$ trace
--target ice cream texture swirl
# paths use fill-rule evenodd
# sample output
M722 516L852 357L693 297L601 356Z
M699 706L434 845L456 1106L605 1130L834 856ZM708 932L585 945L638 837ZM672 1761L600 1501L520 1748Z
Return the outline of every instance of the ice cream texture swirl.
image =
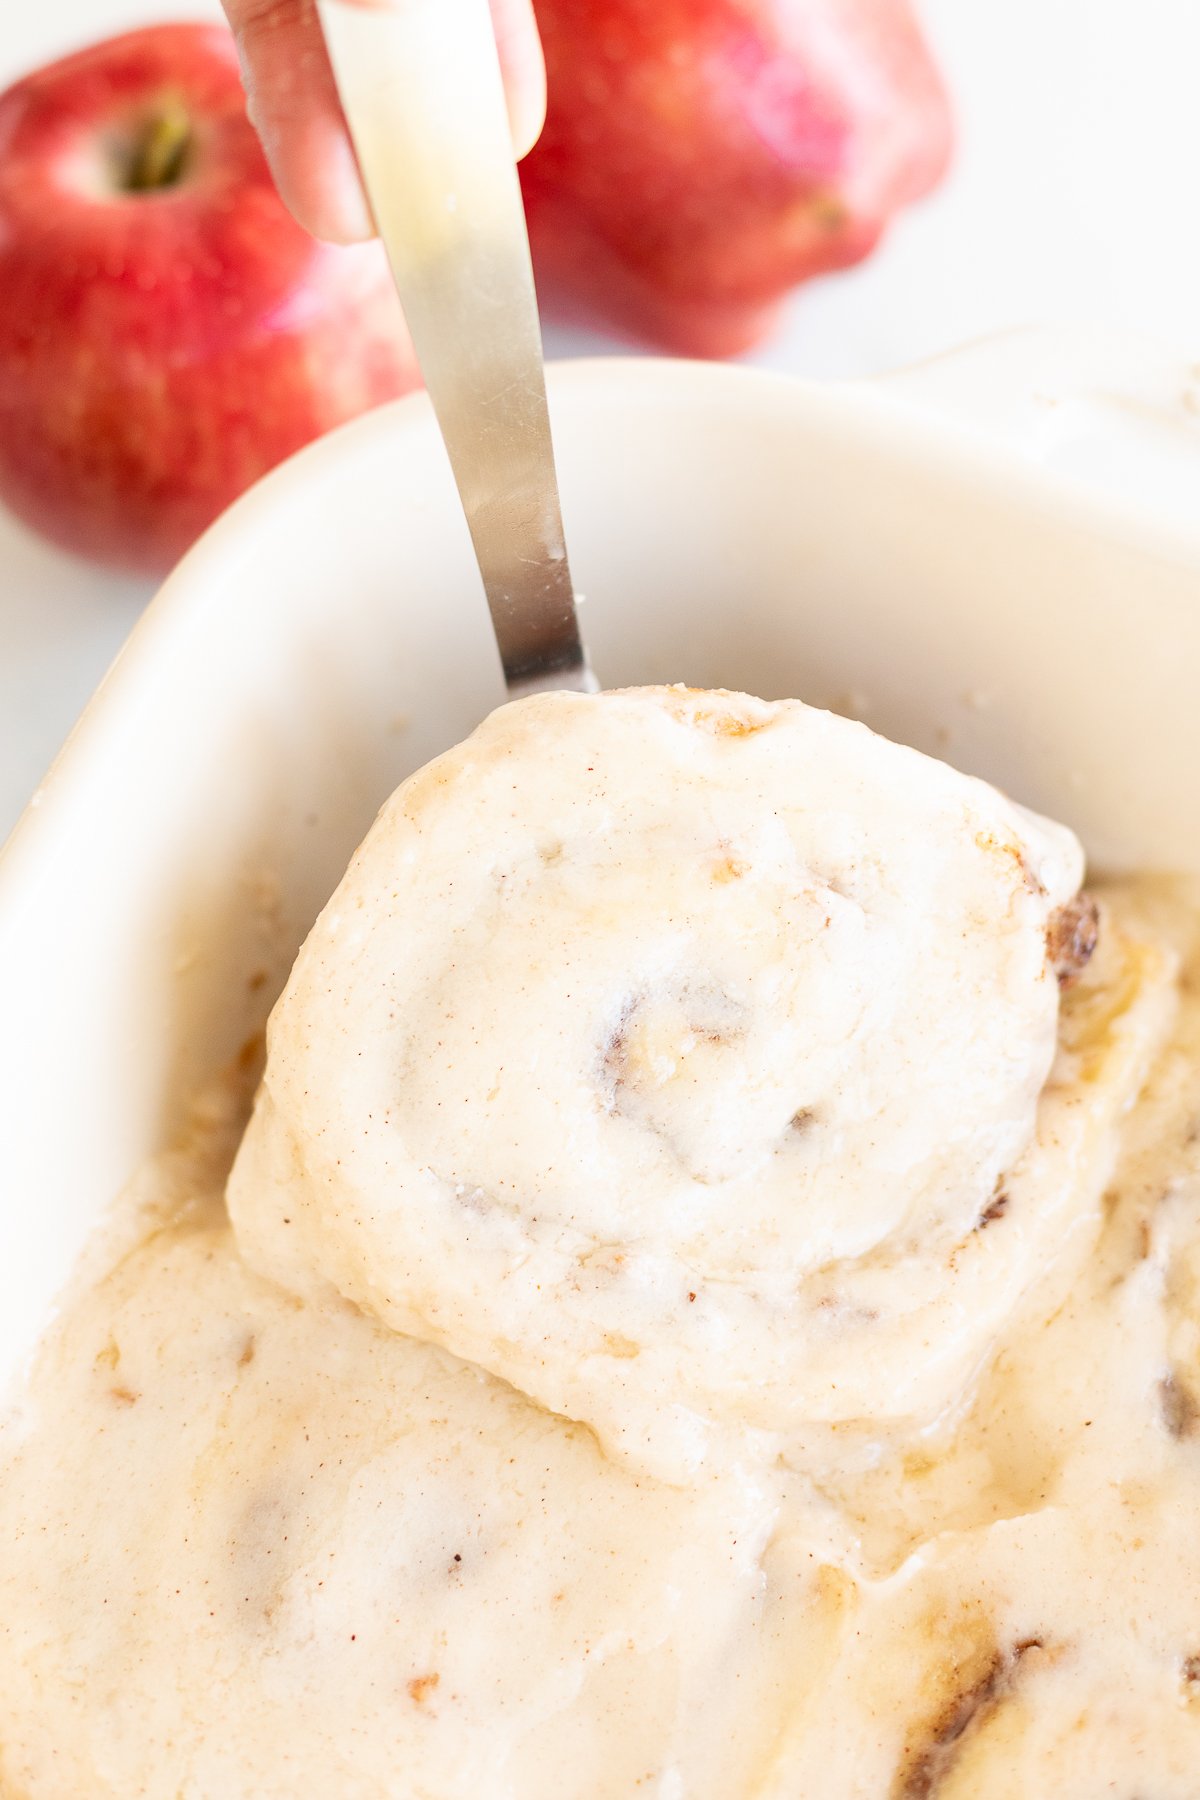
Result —
M271 1021L265 1078L239 1149L244 1098L224 1086L198 1110L191 1140L144 1170L123 1204L115 1241L54 1322L0 1435L0 1795L5 1800L295 1800L299 1793L386 1800L1010 1800L1013 1794L1194 1800L1200 1746L1200 886L1150 878L1081 886L1084 858L1073 835L954 770L801 704L671 688L532 699L503 709L392 797L310 936Z
M386 807L305 946L272 1022L265 1084L230 1185L230 1214L251 1264L303 1295L331 1287L397 1329L440 1344L598 1432L607 1448L668 1479L682 1479L715 1450L740 1455L748 1432L780 1437L814 1425L928 1423L961 1391L1020 1293L1092 1200L1080 1166L1104 1161L1107 1121L1132 1079L1117 1032L1084 1096L1054 1076L1061 976L1089 930L1078 841L979 782L828 712L723 693L651 688L598 696L546 695L501 708L469 739L404 784Z

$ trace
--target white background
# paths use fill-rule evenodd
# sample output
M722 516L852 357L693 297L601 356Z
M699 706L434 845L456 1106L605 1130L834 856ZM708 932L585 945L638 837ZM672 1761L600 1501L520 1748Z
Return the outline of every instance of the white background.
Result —
M956 97L960 144L953 174L937 196L899 222L882 251L862 269L814 285L795 296L784 331L749 361L818 378L866 375L931 353L998 327L1037 320L1096 321L1159 335L1185 351L1200 352L1200 229L1197 224L1197 184L1200 179L1200 0L923 0L927 27ZM101 574L44 546L0 513L0 837L5 832L148 596L146 585ZM7 5L0 43L0 85L53 56L129 25L165 17L217 15L216 0L41 0ZM551 355L603 348L598 339L549 331Z

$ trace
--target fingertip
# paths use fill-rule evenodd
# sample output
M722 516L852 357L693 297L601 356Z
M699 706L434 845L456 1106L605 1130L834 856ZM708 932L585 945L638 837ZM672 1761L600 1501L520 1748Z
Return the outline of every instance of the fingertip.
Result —
M515 155L519 161L532 149L539 137L545 122L546 108L546 93L544 78L536 90L509 91L509 119Z
M342 120L317 112L299 121L293 116L283 120L251 99L247 110L260 138L280 197L299 224L313 236L333 243L352 243L373 237L375 229L354 155Z
M510 127L515 153L518 159L526 155L536 142L544 125L546 112L546 78L544 58L531 0L490 0L501 66L504 77Z
M249 117L261 140L275 184L285 205L311 235L337 243L351 243L374 236L374 226L345 124L312 0L226 0L240 55Z
M310 131L303 134L295 155L296 208L307 228L315 235L332 242L346 244L371 239L377 232L348 132L340 116L314 121Z

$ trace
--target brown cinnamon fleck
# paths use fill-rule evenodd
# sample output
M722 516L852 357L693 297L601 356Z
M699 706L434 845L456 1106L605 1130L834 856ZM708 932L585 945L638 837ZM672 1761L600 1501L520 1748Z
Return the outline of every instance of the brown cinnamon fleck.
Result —
M747 862L727 855L725 858L714 866L712 878L715 883L723 884L740 879L749 873L751 865Z
M109 1390L111 1397L119 1403L125 1405L134 1405L139 1397L137 1393L123 1385L113 1385Z
M1042 1639L1031 1637L1016 1641L1008 1651L997 1650L974 1681L951 1699L932 1723L925 1744L909 1748L892 1788L892 1800L931 1800L951 1773L968 1733L982 1724L1007 1699L1014 1685L1021 1662L1028 1652L1042 1648Z
M998 1184L991 1200L981 1213L976 1225L975 1230L984 1230L992 1223L1004 1216L1009 1207L1010 1197L1003 1185Z
M1067 988L1077 980L1095 952L1099 935L1099 911L1095 900L1087 893L1080 893L1071 901L1056 910L1048 923L1046 937L1047 962L1056 975L1060 988Z
M438 1672L431 1672L411 1678L407 1685L409 1695L417 1706L424 1705L428 1698L440 1683L440 1676Z
M1200 1655L1192 1654L1183 1659L1180 1670L1183 1698L1188 1705L1194 1705L1200 1702Z
M676 690L667 703L668 709L680 723L687 724L716 736L739 737L751 735L765 728L771 720L749 718L731 706L698 706L694 704L695 698L709 698L707 690L684 688Z
M1000 839L988 832L979 832L975 838L976 846L986 854L994 854L1011 859L1016 865L1023 884L1029 892L1038 895L1046 893L1044 885L1030 866L1019 844Z
M1171 1437L1178 1440L1194 1435L1200 1422L1200 1409L1195 1396L1176 1371L1171 1371L1159 1381L1157 1390L1163 1424Z
M716 736L741 737L752 735L762 729L767 721L752 720L731 711L698 710L691 715L694 724Z

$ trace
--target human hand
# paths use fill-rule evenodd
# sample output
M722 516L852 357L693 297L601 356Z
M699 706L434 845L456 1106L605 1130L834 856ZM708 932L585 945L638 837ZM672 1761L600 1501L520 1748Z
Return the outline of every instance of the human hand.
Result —
M314 235L340 243L370 237L374 231L323 40L314 0L222 0L242 61L249 114L261 138L279 191L294 216ZM515 150L519 157L531 147L541 130L545 108L545 70L531 0L490 0L506 91Z

